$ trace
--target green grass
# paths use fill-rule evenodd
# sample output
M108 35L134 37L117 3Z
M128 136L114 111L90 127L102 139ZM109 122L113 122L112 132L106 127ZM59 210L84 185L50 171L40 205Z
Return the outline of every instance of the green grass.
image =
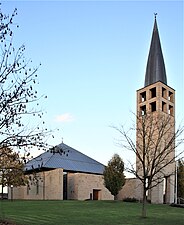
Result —
M141 204L137 203L127 203L119 201L12 201L14 202L6 201L0 201L0 217L9 219L19 224L28 225L94 225L111 225L115 224L128 225L184 225L184 208L179 208L171 207L167 205L147 205L147 218L145 219L141 218Z

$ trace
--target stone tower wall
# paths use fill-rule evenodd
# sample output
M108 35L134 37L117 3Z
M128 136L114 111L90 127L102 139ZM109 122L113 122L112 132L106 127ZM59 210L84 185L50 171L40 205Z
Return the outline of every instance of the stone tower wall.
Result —
M146 153L145 164L147 163L148 167L153 161L153 159L159 157L160 151L162 151L169 142L170 138L174 136L175 130L175 91L171 88L161 82L157 82L153 84L143 88L137 91L137 141L137 149L138 153L143 155L143 151L147 152ZM154 169L157 170L168 162L168 166L164 167L154 178L162 174L162 179L156 187L152 188L149 192L148 198L155 203L172 203L174 198L174 183L175 163L174 159L175 153L175 146L174 142L163 154L164 158L160 157L161 161ZM136 163L136 168L139 175L142 176L143 172L143 166L139 158L137 156ZM138 195L143 193L139 189L137 192L137 197L141 199L141 196ZM143 144L143 136L145 136L145 141ZM145 132L141 133L144 128ZM163 130L165 133L162 134Z

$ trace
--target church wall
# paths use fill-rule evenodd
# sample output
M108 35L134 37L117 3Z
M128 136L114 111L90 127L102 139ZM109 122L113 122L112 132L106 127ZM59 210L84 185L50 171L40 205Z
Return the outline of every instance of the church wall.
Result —
M136 180L138 179L134 178L130 178L126 179L125 185L123 187L119 192L117 196L117 198L118 200L122 200L126 198L136 198Z
M67 176L67 199L73 200L77 200L78 198L78 185L79 187L78 182L78 177L76 173L68 173Z
M40 172L36 174L37 180L37 181L30 182L29 185L25 186L15 187L13 189L13 199L24 199L43 200L62 200L63 198L63 170L61 169L55 169L55 170ZM9 187L8 194L9 199L11 199L11 190ZM33 177L33 174L29 176Z
M25 186L20 186L22 187L13 187L11 192L11 188L9 186L8 191L8 199L24 199Z
M38 182L30 183L30 186L24 186L13 188L13 199L22 199L45 200L63 200L63 169L56 169L50 171L37 173ZM80 173L67 173L67 199L74 200L85 200L89 199L100 200L113 200L114 198L109 191L105 188L104 184L103 175L99 175ZM11 199L11 191L9 188L9 199Z
M151 191L151 203L159 204L163 204L164 202L164 182L161 182L161 183L157 185L158 186L152 188Z
M135 198L140 201L143 199L143 191L142 182L138 179L136 179L136 184L135 193L136 191L135 195L136 197Z
M175 195L174 197L175 187L175 175L171 175L168 179L168 194L166 199L166 203L174 203L174 199Z
M104 184L103 175L99 175L80 173L68 173L68 199L72 199L85 200L89 199L100 200L113 200L114 198L109 191L105 188Z
M50 200L62 200L63 198L63 169L57 169L50 171L46 172L45 177L45 199ZM43 194L44 196L44 193Z

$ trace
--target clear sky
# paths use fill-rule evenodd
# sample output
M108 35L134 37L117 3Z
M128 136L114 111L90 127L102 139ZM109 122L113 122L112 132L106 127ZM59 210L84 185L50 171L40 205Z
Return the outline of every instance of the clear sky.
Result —
M144 77L154 21L154 12L158 13L157 20L163 53L165 61L168 85L176 90L176 118L178 122L183 119L184 105L183 40L183 14L184 10L183 1L4 1L2 6L3 12L11 13L16 6L19 15L14 19L19 26L14 35L14 41L17 45L26 44L26 57L33 59L34 66L42 64L38 72L39 80L38 92L48 96L47 101L42 102L42 108L48 113L44 116L49 129L59 128L59 132L55 133L55 139L49 139L50 144L56 145L62 142L63 137L64 143L105 164L109 161L114 153L118 153L125 161L133 156L124 151L116 145L119 135L111 126L117 126L121 124L131 127L134 119L132 112L136 112L136 91L144 86Z

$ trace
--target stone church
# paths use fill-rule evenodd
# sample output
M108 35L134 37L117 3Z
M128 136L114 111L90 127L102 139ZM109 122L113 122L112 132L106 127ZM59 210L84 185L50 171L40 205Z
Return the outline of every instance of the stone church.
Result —
M13 188L13 198L17 199L58 200L110 200L114 199L110 192L105 188L103 178L104 165L91 158L71 147L67 145L62 142L62 143L33 159L28 162L25 167L25 173L30 176L30 180L29 185Z
M104 186L103 175L104 165L85 155L65 144L62 143L52 149L51 149L28 162L25 167L26 173L31 175L34 173L36 178L28 186L13 188L13 199L52 199L63 200L67 199L84 200L88 199L95 200L111 200L114 198ZM154 114L155 118L161 115L168 115L171 119L172 126L170 128L171 133L175 133L175 93L174 89L168 86L164 60L162 52L157 24L156 15L154 24L150 48L147 63L145 78L145 83L143 88L137 90L137 117L142 116L148 112ZM169 165L161 172L164 173L164 177L159 184L150 190L148 194L148 199L153 203L170 203L174 202L175 162ZM131 179L126 179L126 184L119 193L117 197L120 200L127 198L135 198L142 201L142 187L138 179L133 178ZM137 131L137 145L140 143L139 134ZM136 164L137 172L139 167L139 159L137 159ZM174 155L174 147L172 154L167 155L168 159Z

